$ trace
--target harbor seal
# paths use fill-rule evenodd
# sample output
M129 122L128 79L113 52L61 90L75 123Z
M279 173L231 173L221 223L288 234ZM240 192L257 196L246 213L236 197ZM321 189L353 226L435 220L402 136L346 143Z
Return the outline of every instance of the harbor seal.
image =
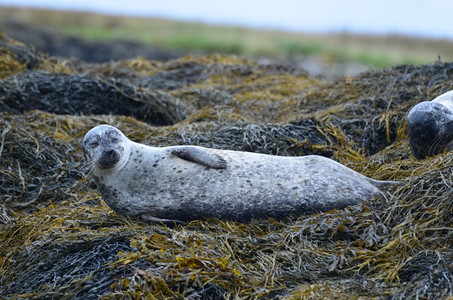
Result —
M287 157L236 151L211 149L195 146L152 147L131 141L117 128L107 125L100 125L90 130L83 139L84 156L92 168L92 175L105 202L116 212L123 215L140 218L150 222L170 222L187 221L209 217L247 222L252 219L267 217L282 218L289 215L310 212L317 212L346 207L371 198L381 193L380 189L391 182L372 180L330 159L320 156Z
M453 150L453 91L449 91L437 97L431 101L425 101L418 104L411 109L407 117L407 126L409 137L410 147L413 154L417 159L423 159L428 156L436 155L446 150Z

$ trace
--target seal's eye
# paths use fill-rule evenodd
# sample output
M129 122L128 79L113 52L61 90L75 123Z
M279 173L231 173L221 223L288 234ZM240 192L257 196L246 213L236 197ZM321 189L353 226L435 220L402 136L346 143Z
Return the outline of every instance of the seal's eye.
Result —
M97 141L93 141L89 143L88 146L88 147L93 148L97 148L95 147L99 146L99 142Z

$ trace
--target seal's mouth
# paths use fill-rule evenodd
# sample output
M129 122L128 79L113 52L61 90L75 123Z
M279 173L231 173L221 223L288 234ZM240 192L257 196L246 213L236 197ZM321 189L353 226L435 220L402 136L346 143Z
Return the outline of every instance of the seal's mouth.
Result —
M117 164L120 159L120 155L119 154L116 150L112 149L111 150L107 150L103 152L101 156L97 162L97 166L101 169L107 169L112 168Z

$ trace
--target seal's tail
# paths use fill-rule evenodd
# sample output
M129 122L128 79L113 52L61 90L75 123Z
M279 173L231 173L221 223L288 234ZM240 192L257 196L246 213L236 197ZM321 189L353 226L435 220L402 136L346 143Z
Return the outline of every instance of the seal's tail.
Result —
M386 190L400 183L400 181L386 181L372 180L372 184L378 188L382 190Z

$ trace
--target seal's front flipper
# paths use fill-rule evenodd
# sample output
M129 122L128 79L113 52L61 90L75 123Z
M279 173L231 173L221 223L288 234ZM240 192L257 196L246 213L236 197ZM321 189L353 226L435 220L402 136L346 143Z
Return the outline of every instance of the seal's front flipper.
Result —
M157 218L149 215L141 215L140 218L144 221L148 223L154 223L170 225L177 225L175 224L184 225L188 223L180 220L164 219Z
M196 147L192 147L186 146L188 147L179 147L171 151L172 154L182 159L193 162L198 163L207 167L217 169L226 169L227 163L221 156L217 154L211 153L204 149Z

